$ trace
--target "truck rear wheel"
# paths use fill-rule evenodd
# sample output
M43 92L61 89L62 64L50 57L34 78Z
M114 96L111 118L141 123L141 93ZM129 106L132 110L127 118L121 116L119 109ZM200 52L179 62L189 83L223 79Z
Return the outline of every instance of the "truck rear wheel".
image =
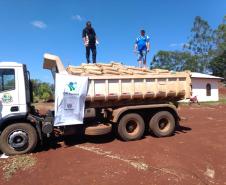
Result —
M160 137L164 137L172 135L175 129L175 119L173 115L170 112L166 111L161 111L157 113L156 113L151 119L149 123L149 127L151 131L156 135L154 136Z
M144 134L145 126L143 118L138 114L134 113L130 113L125 115L124 115L119 122L117 130L119 135L121 139L125 141L136 140L140 139L143 135Z
M27 153L33 151L36 146L38 141L37 134L35 128L31 125L27 123L17 123L15 124L9 125L9 126L5 128L0 136L0 150L4 153L8 155L15 155Z

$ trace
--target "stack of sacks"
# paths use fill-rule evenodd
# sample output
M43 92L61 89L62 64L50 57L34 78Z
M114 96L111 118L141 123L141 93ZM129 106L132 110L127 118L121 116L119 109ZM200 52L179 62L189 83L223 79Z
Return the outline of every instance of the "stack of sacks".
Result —
M70 64L67 68L67 72L70 74L81 76L100 75L143 75L153 74L166 73L170 73L170 71L161 69L154 69L152 70L140 68L132 66L126 66L116 62L111 62L108 64L103 63L91 64L82 64L79 66L70 66Z

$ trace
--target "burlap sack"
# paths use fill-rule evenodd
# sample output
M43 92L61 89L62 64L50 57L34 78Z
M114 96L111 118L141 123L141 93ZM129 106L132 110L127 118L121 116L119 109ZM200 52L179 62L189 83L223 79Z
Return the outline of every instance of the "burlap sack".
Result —
M117 71L109 70L103 70L103 74L117 75L119 75L121 74Z

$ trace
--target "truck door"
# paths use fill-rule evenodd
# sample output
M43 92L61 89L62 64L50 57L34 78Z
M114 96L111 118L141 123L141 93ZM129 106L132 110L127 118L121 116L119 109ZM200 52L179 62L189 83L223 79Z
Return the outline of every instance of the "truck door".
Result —
M16 72L15 68L1 68L0 71L0 118L3 118L7 116L8 115L15 113L19 111L19 101L17 89L16 78Z

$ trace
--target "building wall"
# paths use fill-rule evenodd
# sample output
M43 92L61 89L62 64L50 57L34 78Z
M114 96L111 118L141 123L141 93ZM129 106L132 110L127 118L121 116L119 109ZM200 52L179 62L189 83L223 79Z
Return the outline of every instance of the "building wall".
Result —
M219 101L219 97L218 84L219 80L217 79L199 78L192 78L192 96L197 96L198 100L198 101L202 102L209 101ZM206 85L209 83L211 86L211 96L207 96L206 91Z

